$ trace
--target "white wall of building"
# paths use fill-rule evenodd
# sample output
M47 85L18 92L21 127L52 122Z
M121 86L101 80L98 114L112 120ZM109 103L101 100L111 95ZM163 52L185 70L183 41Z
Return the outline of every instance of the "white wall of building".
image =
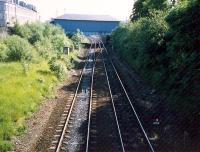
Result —
M34 11L23 7L15 4L16 3L8 2L4 2L1 0L0 1L0 27L10 27L14 26L14 25L17 21L19 24L23 24L27 22L33 22L39 20L39 16L37 12Z

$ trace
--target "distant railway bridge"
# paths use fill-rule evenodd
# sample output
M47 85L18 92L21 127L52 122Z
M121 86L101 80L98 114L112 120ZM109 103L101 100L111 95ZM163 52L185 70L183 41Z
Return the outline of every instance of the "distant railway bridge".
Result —
M75 33L79 28L85 35L94 35L92 34L99 35L107 35L111 33L113 29L114 29L119 26L120 21L119 21L112 17L108 15L89 15L71 14L65 14L63 15L53 19L52 22L54 24L59 25L64 29L67 34L71 34Z

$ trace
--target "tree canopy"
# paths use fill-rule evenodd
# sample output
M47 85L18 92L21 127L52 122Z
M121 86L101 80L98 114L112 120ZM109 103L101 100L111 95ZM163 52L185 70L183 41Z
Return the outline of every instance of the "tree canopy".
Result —
M137 0L134 4L132 11L131 19L132 21L135 20L139 19L140 17L144 17L148 16L151 11L154 10L163 10L167 9L168 5L168 0Z
M169 102L178 112L183 114L185 120L193 120L197 119L196 113L199 113L200 99L200 61L200 18L199 20L200 12L200 0L181 0L177 1L173 0L172 1L162 0L137 0L134 5L130 22L122 25L112 32L112 43L116 51L135 69L154 87L167 94L167 99Z

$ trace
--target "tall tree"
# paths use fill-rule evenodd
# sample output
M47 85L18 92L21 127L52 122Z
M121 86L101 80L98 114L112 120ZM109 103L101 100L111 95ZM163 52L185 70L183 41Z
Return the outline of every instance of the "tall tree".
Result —
M132 12L131 19L133 21L139 19L140 17L144 17L148 16L151 10L165 10L167 7L168 0L137 0L134 4Z

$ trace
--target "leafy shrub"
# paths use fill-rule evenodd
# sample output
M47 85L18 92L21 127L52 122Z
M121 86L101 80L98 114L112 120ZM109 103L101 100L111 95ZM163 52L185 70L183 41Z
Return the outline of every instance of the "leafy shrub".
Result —
M199 45L200 35L200 22L199 18L200 12L199 10L200 6L199 0L194 0L190 1L186 0L182 0L172 8L167 10L167 12L163 11L152 11L152 9L147 9L148 14L143 12L145 7L144 4L152 0L138 0L137 3L138 14L134 14L132 19L134 22L123 25L116 29L112 34L112 42L114 49L136 69L140 72L141 75L155 87L167 94L168 101L172 104L172 107L180 113L182 113L185 119L189 120L193 120L197 119L197 114L199 111L200 90L199 83L200 74L199 70L200 64L200 49ZM153 1L157 4L159 2ZM147 17L140 17L145 16Z
M8 56L7 55L8 49L6 45L2 42L0 42L0 62L5 61L7 60Z
M44 23L46 24L43 24L44 28L43 32L43 36L46 37L50 38L55 35L60 35L65 34L64 30L58 25L55 25L57 26L48 23Z
M46 59L50 58L53 53L55 53L51 42L49 39L46 38L40 41L36 42L35 47L36 47L36 51L40 54L39 55Z
M42 23L38 22L36 23L27 23L23 25L16 24L12 30L12 34L17 35L28 40L31 44L35 44L36 42L41 41L43 37L43 33L44 27Z
M151 67L155 66L159 66L159 61L160 63L159 57L164 51L163 47L164 41L164 37L167 31L168 31L168 27L166 22L165 19L165 13L159 12L160 11L156 11L151 13L151 17L147 18L142 18L134 23L130 23L126 25L123 25L114 31L112 35L112 39L114 47L122 56L131 62L131 64L135 66L135 68L141 72L147 71L148 70L152 70Z
M53 35L51 42L52 40L52 44L55 51L59 53L63 53L63 49L65 45L65 37L67 36L63 35L55 35L54 37Z
M75 33L72 37L73 44L74 42L75 49L78 49L79 50L81 46L82 39L83 35L83 33L78 29L76 33L76 35Z
M40 56L41 56L47 59L54 55L56 55L58 54L59 56L64 53L63 50L64 46L73 47L73 45L72 40L68 38L65 34L64 30L61 27L49 24L50 23L42 23L36 22L38 23L27 23L23 25L20 25L16 24L14 28L12 30L12 34L15 34L19 36L28 40L29 42L30 43L36 47L36 49Z
M187 113L194 113L198 112L198 102L200 99L199 85L200 79L199 81L200 74L199 70L200 64L199 59L200 61L200 49L199 45L200 33L200 22L199 18L200 12L199 10L200 6L199 0L195 0L191 1L185 1L181 3L172 9L166 19L170 27L168 35L166 35L167 47L167 55L169 58L169 62L168 75L170 75L169 79L166 84L167 84L167 90L171 90L171 98L175 97L176 101L176 105L178 105L180 111L184 112L184 106L188 107ZM196 116L190 114L190 116L195 118Z
M63 49L64 45L71 47L73 46L72 40L65 36L64 31L59 27L45 23L26 23L28 24L20 25L16 24L10 33L14 34L5 38L1 41L0 39L0 61L21 61L19 62L8 62L0 64L0 77L2 81L0 81L1 85L0 86L1 93L0 98L0 151L2 152L7 151L11 149L11 140L12 136L16 135L20 135L25 132L26 128L23 124L25 118L29 117L36 108L36 107L44 97L54 97L55 93L54 87L59 78L61 80L65 79L66 74L66 70L71 68L74 56L74 52L69 55L64 54ZM47 61L51 58L52 58L48 64ZM56 56L53 59L52 56ZM37 55L37 58L34 57ZM43 57L44 59L40 58Z
M5 44L6 44L8 48L7 57L8 55L8 60L13 61L30 60L32 60L33 56L32 50L33 52L33 50L31 46L28 42L28 41L24 39L14 35L15 36L10 36L5 39Z
M74 64L74 60L75 60L77 54L76 53L78 52L73 52L75 53L71 53L68 55L64 56L63 60L67 69L69 70L73 68Z
M170 6L169 3L171 1L167 0L137 0L134 4L131 16L131 19L132 21L140 19L142 17L147 17L149 16L151 11L154 10L165 10Z
M50 67L50 70L55 74L58 79L63 80L66 75L66 71L64 66L61 62L57 61L55 57L53 57L48 63Z
M70 70L73 66L71 60L70 62L70 58L65 58L64 61L65 64L67 69Z
M28 26L27 27L28 23L27 23L24 25L19 25L17 22L13 28L11 28L11 34L13 35L17 35L28 40L29 36L30 36L31 32Z

